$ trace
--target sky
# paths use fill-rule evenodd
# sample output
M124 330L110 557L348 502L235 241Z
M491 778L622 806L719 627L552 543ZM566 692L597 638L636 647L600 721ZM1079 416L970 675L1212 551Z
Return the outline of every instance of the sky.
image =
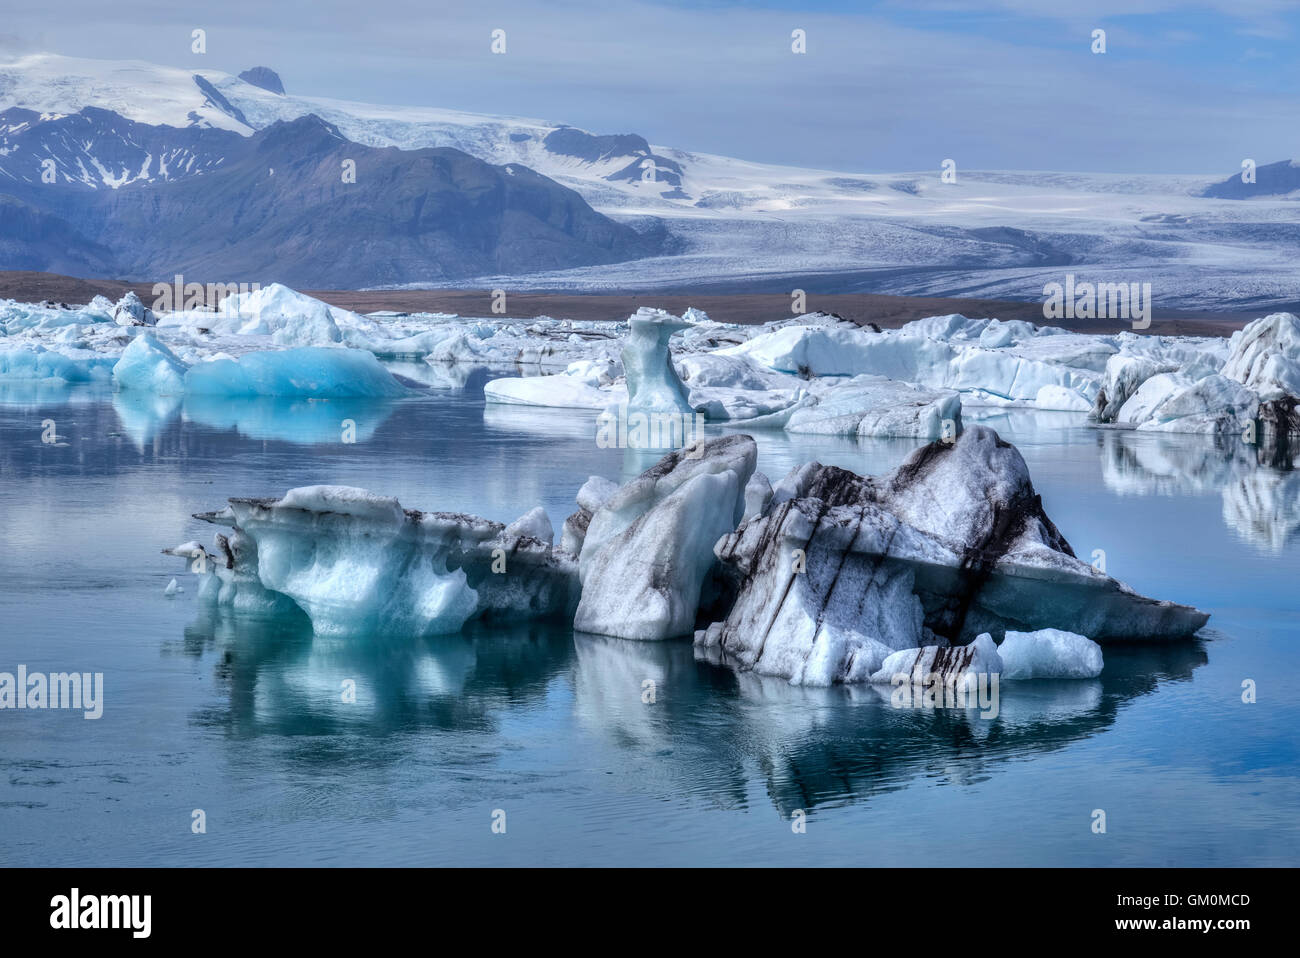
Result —
M53 1L12 7L0 23L0 55L36 51L239 72L256 64L273 67L291 92L376 103L418 105L538 118L603 133L639 133L655 144L764 162L854 172L923 171L953 159L958 169L1065 170L1126 173L1235 173L1248 156L1260 163L1300 157L1300 0L859 0L658 0L652 3L617 0L327 0L190 2L186 0ZM191 31L206 30L207 53L191 52ZM505 30L505 53L492 53L492 31ZM1105 53L1093 53L1093 30L1105 30ZM805 31L806 53L792 51L794 30Z

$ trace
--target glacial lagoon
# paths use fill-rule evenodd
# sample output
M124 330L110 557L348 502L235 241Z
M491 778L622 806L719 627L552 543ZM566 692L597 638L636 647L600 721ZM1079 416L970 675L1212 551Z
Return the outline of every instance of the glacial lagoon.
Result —
M1285 462L1258 463L1254 449L1197 436L1090 428L1084 414L964 407L964 421L989 425L1021 450L1049 515L1082 558L1103 552L1108 572L1140 591L1211 612L1209 627L1187 644L1108 646L1099 680L1002 683L999 714L891 708L888 692L865 686L808 688L697 662L690 641L632 642L535 625L418 640L376 634L363 641L314 638L305 616L253 621L202 604L182 562L159 551L187 540L211 541L212 528L190 517L236 496L276 495L316 482L367 487L415 508L465 511L508 522L540 503L558 528L589 475L627 481L658 459L657 454L598 447L590 411L484 405L480 373L463 386L396 400L136 399L103 385L52 387L10 384L0 392L0 670L103 672L103 717L86 721L79 711L5 711L0 722L0 861L9 865L442 864L1237 865L1293 864L1300 850L1299 752L1300 476ZM758 434L759 468L774 480L810 459L872 474L894 468L922 442L773 433ZM354 421L356 442L342 442L343 419ZM1094 832L1095 810L1105 810L1106 833ZM193 832L194 810L202 810L207 832ZM497 810L505 812L505 834L491 829ZM41 442L50 420L58 441ZM1248 680L1258 701L1242 702Z

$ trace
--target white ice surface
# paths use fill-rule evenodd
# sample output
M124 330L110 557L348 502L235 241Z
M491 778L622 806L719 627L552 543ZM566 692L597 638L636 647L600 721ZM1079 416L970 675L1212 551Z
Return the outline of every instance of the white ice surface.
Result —
M1002 677L1006 679L1085 679L1098 677L1103 669L1103 653L1100 645L1081 635L1055 629L1043 629L1032 632L1006 631L998 650L1003 664Z

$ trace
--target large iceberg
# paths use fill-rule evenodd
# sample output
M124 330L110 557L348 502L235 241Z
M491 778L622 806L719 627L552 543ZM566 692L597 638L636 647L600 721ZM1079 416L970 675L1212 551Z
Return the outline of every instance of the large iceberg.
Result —
M221 358L189 366L152 335L145 333L130 343L113 369L113 377L119 389L152 392L159 395L208 395L238 397L308 397L320 399L369 398L395 398L408 392L369 352L355 349L312 347L247 353L238 358Z
M1044 511L1019 452L986 427L973 426L952 443L935 442L918 450L893 473L876 479L813 463L798 468L778 484L768 509L719 541L715 551L733 598L725 614L695 636L702 658L811 685L869 679L891 652L920 646L969 643L981 633L1061 627L1105 641L1178 638L1192 635L1209 617L1190 607L1146 598L1078 559Z
M235 529L232 537L219 536L217 553L203 555L203 572L214 584L205 583L201 594L238 608L269 609L288 601L305 611L319 634L348 635L381 632L418 636L456 632L472 619L502 622L571 617L578 598L577 560L538 537L543 517L531 512L512 527L465 514L403 510L396 499L341 485L294 488L279 499L231 499L228 508L199 517ZM192 544L187 550L172 553L194 558Z

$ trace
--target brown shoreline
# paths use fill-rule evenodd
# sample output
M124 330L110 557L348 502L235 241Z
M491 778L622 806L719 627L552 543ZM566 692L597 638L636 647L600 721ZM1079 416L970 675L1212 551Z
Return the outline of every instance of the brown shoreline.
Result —
M620 320L642 306L657 306L678 314L689 306L704 310L713 320L737 323L760 323L792 316L788 294L699 294L688 292L590 294L507 292L506 317L523 318L546 316L579 320ZM960 313L973 318L993 317L1044 323L1041 303L954 297L912 297L875 294L807 295L807 310L831 312L860 324L874 323L882 328L894 328L927 316ZM360 312L443 312L476 317L493 317L491 290L303 290L307 294L336 306ZM0 297L27 302L51 301L82 305L98 294L114 300L133 289L147 305L153 298L153 284L77 278L48 273L0 271ZM1140 332L1148 335L1227 336L1257 317L1276 310L1265 309L1220 313L1156 308L1149 328ZM1049 323L1080 332L1107 334L1133 329L1129 323L1106 320L1074 320Z

